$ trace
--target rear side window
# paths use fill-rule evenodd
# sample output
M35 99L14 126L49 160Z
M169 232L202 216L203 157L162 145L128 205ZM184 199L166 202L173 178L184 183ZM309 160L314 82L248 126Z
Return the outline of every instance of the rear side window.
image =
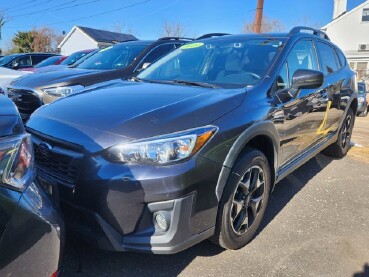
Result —
M318 41L316 44L317 51L319 56L322 70L324 74L330 74L338 70L338 68L337 59L332 47L324 43Z
M32 55L31 57L32 61L32 65L36 65L49 57L50 56L42 55Z
M342 52L337 49L335 49L340 63L341 67L345 67L347 64L346 58Z

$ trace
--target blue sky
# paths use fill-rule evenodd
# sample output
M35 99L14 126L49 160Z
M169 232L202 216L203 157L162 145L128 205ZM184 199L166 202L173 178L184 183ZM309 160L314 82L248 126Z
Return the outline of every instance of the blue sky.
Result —
M0 43L0 48L6 48L8 43L16 32L29 30L35 27L48 26L60 33L64 31L68 32L75 25L90 27L99 29L114 30L114 26L121 26L132 29L137 37L143 39L154 39L162 34L162 27L164 22L173 23L179 23L185 27L185 35L192 37L206 33L215 32L240 33L245 22L253 20L257 0L14 0L0 0L0 10L4 11L9 20L3 28L2 34L3 39ZM264 0L264 15L270 18L280 20L287 30L294 25L309 24L316 26L323 26L331 20L333 12L333 0ZM348 0L348 7L349 11L366 0Z

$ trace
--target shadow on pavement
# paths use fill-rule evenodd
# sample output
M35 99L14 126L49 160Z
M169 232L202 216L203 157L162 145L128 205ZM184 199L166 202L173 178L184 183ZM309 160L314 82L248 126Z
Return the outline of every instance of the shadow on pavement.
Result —
M257 234L259 234L278 214L290 201L310 180L320 172L328 165L334 160L322 154L320 154L310 160L285 178L276 185L274 191L270 196L268 206L262 222L260 226Z
M64 262L64 267L61 272L60 276L134 276L177 276L198 256L210 257L220 254L223 250L207 241L201 243L180 253L172 255L156 255L137 253L131 253L125 252L121 253L109 252L97 249L80 241L75 238L70 238L66 247ZM307 183L330 163L332 159L322 155L318 155L293 173L288 176L277 185L269 200L270 202L263 221L259 229L258 234L269 224L288 203ZM367 276L365 275L354 275L357 276ZM205 272L199 272L200 275Z
M364 268L362 272L355 273L353 276L354 277L368 277L369 275L369 265L367 262L364 266Z

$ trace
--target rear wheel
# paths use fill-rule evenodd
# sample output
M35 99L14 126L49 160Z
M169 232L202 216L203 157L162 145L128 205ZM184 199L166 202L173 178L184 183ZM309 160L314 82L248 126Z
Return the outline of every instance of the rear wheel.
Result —
M369 107L366 107L368 108L364 110L361 114L362 117L366 117L368 115Z
M323 152L325 155L337 158L341 158L345 156L347 153L349 149L351 140L352 131L354 126L355 116L353 110L350 108L348 111L341 128L338 137L337 141L325 149Z
M248 243L254 236L260 224L265 212L267 206L271 184L271 177L269 165L266 156L260 151L249 147L244 156L235 164L232 171L236 174L232 174L227 181L219 207L215 233L211 240L225 249L239 249Z

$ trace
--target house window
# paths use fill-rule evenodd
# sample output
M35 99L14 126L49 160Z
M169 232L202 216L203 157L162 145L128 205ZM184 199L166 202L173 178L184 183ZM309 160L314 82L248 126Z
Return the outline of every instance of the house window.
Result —
M363 9L362 20L364 22L369 22L369 9Z

